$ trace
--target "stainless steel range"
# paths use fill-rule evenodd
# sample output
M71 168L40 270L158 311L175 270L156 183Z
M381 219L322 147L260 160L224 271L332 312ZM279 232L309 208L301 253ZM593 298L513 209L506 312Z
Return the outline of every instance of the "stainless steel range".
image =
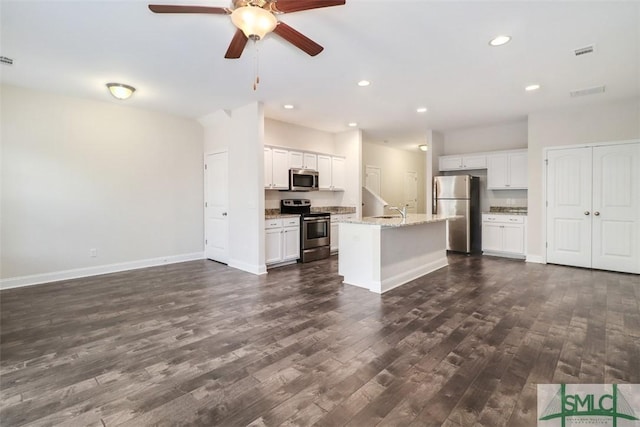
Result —
M297 214L301 214L301 228L300 261L304 263L320 259L328 258L330 255L330 213L318 212L311 213L311 203L309 199L286 199L281 201L281 213Z

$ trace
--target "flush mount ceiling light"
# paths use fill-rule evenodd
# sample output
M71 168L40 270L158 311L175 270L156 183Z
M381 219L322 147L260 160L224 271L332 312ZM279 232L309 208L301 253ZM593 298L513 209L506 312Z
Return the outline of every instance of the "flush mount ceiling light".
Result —
M425 107L420 107L415 110L419 113L423 113L427 112L427 108Z
M539 84L533 84L525 87L525 91L532 92L530 91L535 91L541 88Z
M355 122L351 122L347 124L349 125L347 126L352 127L356 127L359 125Z
M424 152L428 151L428 146L425 144L423 144L418 146L420 150Z
M246 37L253 40L260 40L267 34L274 30L277 24L277 19L272 13L260 7L252 6L244 6L234 9L231 15L231 19L234 25L243 32Z
M136 90L135 88L129 85L118 83L107 83L106 86L114 97L120 100L125 100L132 96L132 95Z
M358 82L358 86L363 87L369 86L371 83L370 81L366 80L362 80Z
M284 107L282 108L289 110L291 110L295 108L294 105L290 104L286 104L282 106Z
M491 40L488 44L495 47L500 46L501 46L507 43L511 40L511 37L506 35L499 35Z

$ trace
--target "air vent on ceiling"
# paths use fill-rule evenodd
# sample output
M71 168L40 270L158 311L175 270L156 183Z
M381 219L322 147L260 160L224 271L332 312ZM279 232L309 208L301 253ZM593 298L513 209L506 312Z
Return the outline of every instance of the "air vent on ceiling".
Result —
M0 63L2 63L8 65L13 65L13 59L4 56L0 56Z
M574 50L574 54L576 57L584 55L593 53L595 50L595 45L592 44L587 46L575 49Z
M570 91L570 96L573 97L577 97L596 94L605 92L605 86L603 85L601 86L600 86Z

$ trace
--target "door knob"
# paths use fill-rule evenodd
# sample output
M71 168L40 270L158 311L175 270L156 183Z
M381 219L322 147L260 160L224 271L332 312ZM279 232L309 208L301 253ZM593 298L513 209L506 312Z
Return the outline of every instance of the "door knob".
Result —
M588 215L587 216L591 213L589 211L585 211L584 214L584 215Z
M594 213L595 216L599 216L601 214L597 211L595 212Z

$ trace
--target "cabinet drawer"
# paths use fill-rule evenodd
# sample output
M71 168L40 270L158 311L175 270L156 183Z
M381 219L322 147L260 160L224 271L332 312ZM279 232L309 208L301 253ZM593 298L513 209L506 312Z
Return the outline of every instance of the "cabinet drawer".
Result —
M281 219L269 219L265 220L265 229L280 228L281 228L283 224L283 220Z
M488 215L486 214L481 217L484 222L506 223L517 224L524 224L525 216L521 215Z
M298 217L294 217L290 218L283 218L282 221L284 227L290 227L294 226L296 227L300 225L300 221Z

